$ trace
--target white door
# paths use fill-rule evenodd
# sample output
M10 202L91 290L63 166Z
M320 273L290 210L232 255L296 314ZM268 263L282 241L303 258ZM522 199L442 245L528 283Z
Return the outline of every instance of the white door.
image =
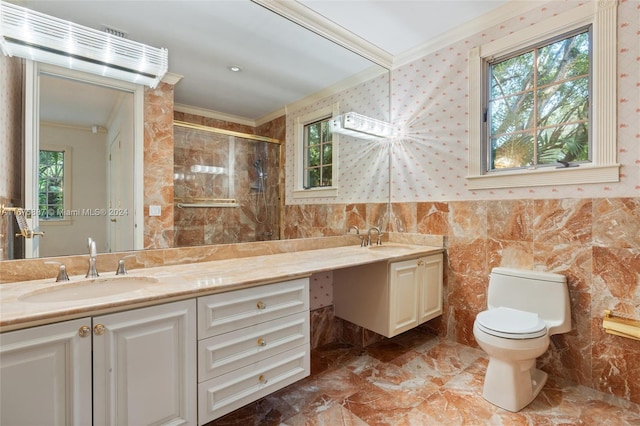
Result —
M91 382L91 346L90 319L87 318L0 334L0 425L91 425L92 419ZM79 334L81 327L85 327L83 337Z
M107 247L109 252L123 251L121 236L123 232L122 227L124 223L119 212L124 212L121 196L122 174L122 163L121 159L122 153L122 144L119 132L114 139L109 143L108 162L108 184L107 188L108 196L108 221L107 225L108 231L107 233L108 237Z
M94 425L147 425L154 424L195 425L197 421L196 392L197 388L196 373L196 303L194 299L93 318L94 370L93 402L94 406Z
M39 155L39 127L40 120L39 109L39 82L37 64L32 61L26 61L25 106L25 136L24 156L25 160L24 193L25 212L27 213L27 223L32 230L39 230L38 209L38 177ZM25 258L35 258L39 257L39 237L25 239Z

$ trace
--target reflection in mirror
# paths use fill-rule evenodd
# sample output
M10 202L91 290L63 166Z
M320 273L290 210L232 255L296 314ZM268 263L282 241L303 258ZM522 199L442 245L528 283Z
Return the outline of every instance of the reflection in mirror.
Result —
M271 138L249 135L181 122L174 122L174 209L175 246L184 246L259 241L278 239L280 235L279 210L280 189L279 185L280 141Z
M291 191L293 153L292 124L298 115L335 102L340 102L341 113L352 110L385 120L389 117L389 76L379 79L383 68L248 0L220 1L165 1L160 8L148 2L122 2L101 1L83 2L26 0L20 3L26 7L93 28L101 28L104 24L129 31L131 40L169 48L169 71L184 77L179 83L162 93L162 111L173 109L173 119L277 138L283 143L282 147L269 144L267 150L267 200L278 196L277 207L271 207L273 226L256 225L253 241L285 236L293 239L295 234L282 232L284 204L297 204L286 191ZM159 248L179 245L216 243L235 232L218 232L221 223L230 228L245 227L255 213L255 201L262 193L252 188L258 172L252 165L260 157L258 148L250 148L242 162L249 166L235 179L248 181L245 207L230 209L240 220L239 225L222 219L194 240L188 236L192 230L182 227L176 216L195 214L184 209L167 220L163 213L172 208L174 180L166 176L152 188L142 188L142 166L133 169L137 179L131 184L140 196L134 219L134 248ZM341 166L339 180L342 185L337 199L309 199L301 202L314 205L364 203L388 201L388 183L387 150L362 144L352 145L346 139L340 145ZM33 199L32 207L38 209L37 195L4 189L15 186L23 187L25 182L0 179L0 203L23 206L25 198ZM136 141L143 140L143 110L143 90L141 86L127 89L134 94ZM156 204L159 193L172 195L161 199L163 218L148 218L141 205ZM37 132L35 123L27 122L22 129L15 129L21 114L4 121L10 131ZM145 118L165 123L168 117L160 116L155 105L146 104L144 110ZM127 249L109 242L108 234L103 240L96 236L100 252ZM31 256L40 249L39 255L45 255L46 246L37 244L25 250ZM16 151L13 141L8 148L0 140L0 156ZM22 242L45 244L56 230L49 229L45 238ZM134 161L142 161L143 147L141 143L135 145ZM243 66L243 72L233 74L226 69L235 62ZM2 65L20 66L16 58L2 57ZM159 242L147 235L174 235L178 237ZM5 87L20 88L25 75L16 81L10 79ZM174 158L164 155L153 159L167 165ZM23 108L28 112L34 95L28 95ZM0 221L2 233L9 234L4 216ZM19 90L5 99L6 104L21 94ZM368 175L349 183L363 169ZM6 140L19 141L22 137L9 134ZM277 133L270 123L279 119ZM154 176L147 163L145 176ZM279 190L268 188L277 181L280 186ZM32 152L25 153L26 159L36 158ZM281 156L270 153L274 149L282 151ZM373 154L381 164L369 161ZM157 227L150 230L149 220ZM63 103L56 106L61 113ZM229 198L244 199L229 194ZM255 147L255 141L246 146Z
M31 228L45 233L44 237L25 239L25 257L44 257L87 253L86 240L91 236L97 243L99 252L110 252L136 249L135 217L137 210L135 200L135 159L134 90L117 82L46 65L28 64L34 78L27 80L28 92L33 94L34 106L27 120L36 123L34 132L26 132L26 152L33 153L31 161L25 161L25 208Z

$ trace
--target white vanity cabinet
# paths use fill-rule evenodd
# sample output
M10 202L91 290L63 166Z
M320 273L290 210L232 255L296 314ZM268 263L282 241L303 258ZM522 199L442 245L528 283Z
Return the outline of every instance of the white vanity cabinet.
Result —
M309 289L309 279L304 278L202 297L198 298L198 399L199 423L204 424L301 379L310 375Z
M101 316L93 318L93 411L94 425L149 425L153 424L192 425L197 424L196 373L196 301L192 299Z
M92 425L92 412L91 318L85 318L0 334L0 425Z
M81 319L4 333L0 337L0 368L1 398L0 424L13 425L31 424L46 425L131 425L154 424L193 425L197 423L196 390L196 300L188 300L89 318Z
M438 253L413 259L393 262L382 262L342 269L334 271L334 307L336 316L387 337L392 337L419 325L442 314L443 293L443 253Z

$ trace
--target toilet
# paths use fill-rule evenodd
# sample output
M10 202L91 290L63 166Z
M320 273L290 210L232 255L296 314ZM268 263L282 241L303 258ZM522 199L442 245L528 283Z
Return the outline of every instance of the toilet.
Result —
M536 358L540 356L547 350L551 335L569 332L571 328L571 319L568 289L565 276L553 273L497 267L493 269L490 275L487 298L488 308L477 315L473 327L474 336L479 345L489 355L489 362L484 380L483 397L491 403L508 411L517 412L533 401L546 382L548 374L536 368Z

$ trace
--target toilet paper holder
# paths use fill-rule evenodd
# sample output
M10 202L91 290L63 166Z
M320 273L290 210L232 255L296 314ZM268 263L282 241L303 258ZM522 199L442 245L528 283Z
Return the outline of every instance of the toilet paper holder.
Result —
M603 327L606 332L613 335L624 337L637 340L640 340L640 321L618 315L613 315L609 309L604 311L605 316L603 319Z

